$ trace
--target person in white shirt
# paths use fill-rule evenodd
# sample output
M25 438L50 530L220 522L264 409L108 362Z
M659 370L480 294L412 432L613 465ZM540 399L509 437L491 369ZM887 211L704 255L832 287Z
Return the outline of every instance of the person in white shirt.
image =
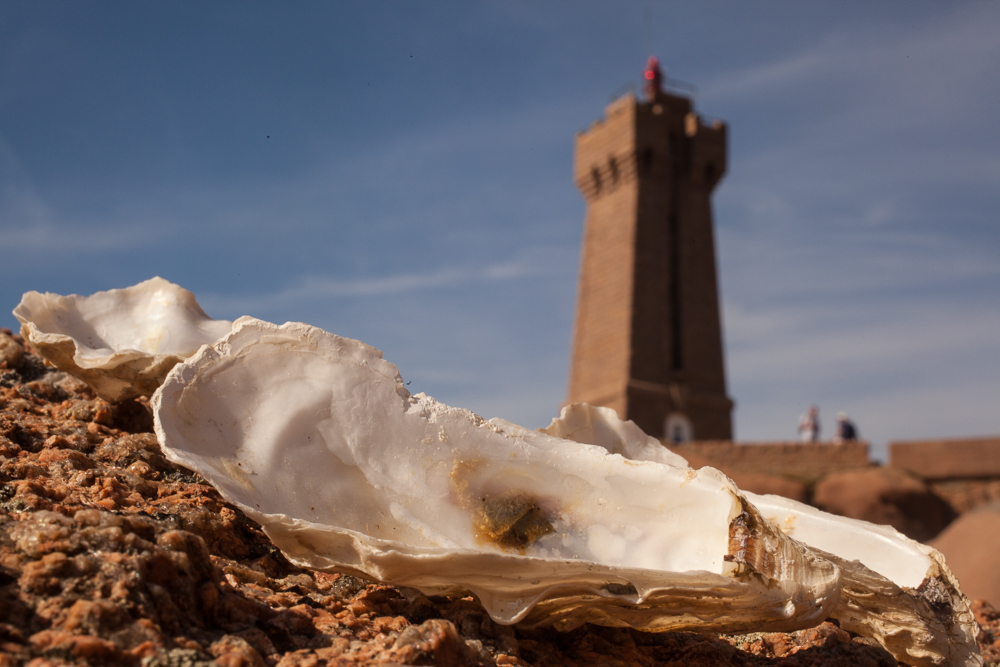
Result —
M798 429L800 436L802 442L813 443L819 441L820 429L820 424L818 416L818 406L812 405L809 409L800 419Z

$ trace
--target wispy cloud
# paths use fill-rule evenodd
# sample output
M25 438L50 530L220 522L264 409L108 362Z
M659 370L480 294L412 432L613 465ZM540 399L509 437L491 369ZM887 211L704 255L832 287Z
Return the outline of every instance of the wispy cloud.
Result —
M12 265L19 252L71 253L121 250L152 246L163 237L166 226L133 221L129 223L118 221L107 224L77 219L66 219L55 212L43 197L8 142L0 134L0 250L10 253L7 263Z
M157 225L127 224L101 226L90 224L83 224L66 226L43 221L25 226L0 229L0 249L12 253L7 261L13 263L20 252L66 254L77 255L81 253L98 252L103 253L154 247L158 241L167 236L164 227ZM0 208L0 218L8 213Z
M808 84L828 90L832 97L848 104L863 100L884 109L888 101L892 110L904 111L914 92L931 92L919 111L921 119L928 112L946 114L968 101L968 83L983 83L1000 48L1000 34L995 29L1000 16L1000 8L994 3L955 4L947 14L904 22L874 19L869 25L853 25L827 35L801 50L770 61L723 73L702 85L700 99L717 104L729 99L750 97L762 99L785 95ZM894 122L906 124L913 116L907 112L892 117ZM851 97L850 87L863 88L864 97ZM961 95L947 95L949 87L961 91ZM995 93L990 90L982 90L987 96Z
M957 5L942 15L904 22L881 19L866 25L849 25L781 58L722 73L703 87L702 106L738 108L771 120L761 124L762 134L753 127L734 127L734 141L743 151L732 167L731 180L753 189L783 195L799 214L808 202L827 203L835 197L862 206L867 201L910 193L919 186L940 194L945 188L972 187L994 190L1000 174L1000 155L995 136L983 136L981 129L1000 104L1000 88L991 84L1000 58L1000 5L992 2Z
M926 290L961 289L968 293L985 292L1000 279L1000 260L989 243L983 244L977 237L952 234L950 230L868 229L861 228L801 229L790 232L787 227L776 225L769 234L768 227L725 228L720 231L720 252L723 271L723 290L727 297L745 305L783 302L802 306L803 302L850 301L856 308L880 300L890 304L904 293L913 295Z
M296 283L274 292L246 295L207 294L200 299L209 311L231 313L264 313L284 308L291 304L317 303L338 299L367 299L453 288L464 288L476 283L494 283L561 274L575 271L575 248L555 247L536 248L524 250L505 261L494 262L478 267L466 265L442 268L424 273L399 273L382 276L344 279L319 275L304 276Z
M866 308L863 313L849 306L783 307L764 312L748 313L727 304L725 316L730 329L730 369L741 378L766 380L779 378L799 382L807 369L808 380L820 384L839 378L878 378L926 366L928 358L960 352L964 354L989 353L1000 339L1000 313L981 312L975 304L949 305L938 302L921 305L909 303L900 308Z

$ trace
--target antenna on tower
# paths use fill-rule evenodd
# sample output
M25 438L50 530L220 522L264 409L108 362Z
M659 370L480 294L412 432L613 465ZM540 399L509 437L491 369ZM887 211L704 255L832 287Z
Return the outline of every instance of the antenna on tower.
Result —
M643 51L642 56L647 57L651 52L651 34L652 12L648 2L647 2L643 11L642 34L642 45Z

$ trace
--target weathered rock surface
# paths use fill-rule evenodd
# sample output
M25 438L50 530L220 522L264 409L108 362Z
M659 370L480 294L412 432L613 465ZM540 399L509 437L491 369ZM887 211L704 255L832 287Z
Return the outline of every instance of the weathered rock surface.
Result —
M112 406L96 398L87 386L60 372L48 372L31 353L24 355L19 369L0 369L0 667L98 664L143 666L382 665L782 665L895 665L895 661L871 640L855 637L828 622L802 632L724 636L680 632L656 634L587 626L568 633L496 625L473 598L428 597L352 577L305 571L290 565L256 526L190 471L167 462L151 432L146 405L135 401ZM981 642L989 656L1000 633L996 612L980 604Z
M994 502L962 515L934 540L930 544L945 554L949 566L958 579L963 590L969 597L1000 602L1000 560L997 555L1000 551L1000 502Z
M990 479L959 479L936 481L931 481L929 485L933 492L947 502L957 514L961 515L978 507L1000 500L1000 479Z
M942 531L955 517L954 510L943 500L935 495L923 481L904 471L890 467L873 467L864 470L837 472L826 477L816 485L812 504L824 511L877 524L889 525L911 538L920 542L926 542Z
M24 349L19 341L20 337L16 340L9 332L4 331L0 331L0 369L5 370L12 370L20 368L23 362L24 356Z
M733 480L740 489L762 495L773 494L804 503L808 502L808 491L805 484L801 482L774 475L753 472L723 471Z

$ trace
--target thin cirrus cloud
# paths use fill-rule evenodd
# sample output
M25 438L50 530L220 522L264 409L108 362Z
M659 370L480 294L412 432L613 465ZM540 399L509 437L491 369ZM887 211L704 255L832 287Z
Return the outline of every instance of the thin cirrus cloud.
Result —
M971 3L960 7L950 16L936 16L904 28L882 20L867 27L855 25L830 33L808 48L771 61L722 73L701 86L700 98L707 103L723 103L734 98L752 102L766 101L784 93L794 92L782 102L796 104L824 104L831 100L837 103L830 108L834 113L851 106L876 106L884 112L877 115L894 119L895 127L905 127L914 93L922 99L917 119L929 118L945 122L954 120L954 111L965 106L969 98L969 84L985 84L1000 47L1000 37L995 28L1000 17L997 3ZM995 98L995 86L978 86L980 96ZM797 92L805 88L819 94L809 98L798 97Z
M874 295L888 300L897 297L900 290L912 293L924 291L926 299L932 299L930 289L973 288L993 284L1000 275L1000 260L989 246L977 245L976 240L925 231L853 229L781 239L778 243L773 237L750 230L725 230L725 275L740 276L744 279L731 287L743 303L774 303L787 298L789 305L798 305L794 298L806 296L871 300Z
M278 312L292 305L306 304L320 309L323 302L340 299L367 299L453 288L467 289L477 283L494 283L568 273L576 268L569 258L575 257L575 248L548 247L527 249L505 261L492 263L479 267L445 267L422 273L401 273L365 278L340 279L322 275L302 276L294 284L274 292L243 296L206 293L201 299L209 309L232 316L236 313L256 312L261 313Z
M6 140L0 135L0 248L8 257L8 270L40 252L62 254L70 254L119 251L153 246L164 237L167 227L135 220L106 223L90 221L63 215L44 198Z
M1000 314L987 312L969 314L961 305L946 309L906 303L882 320L859 316L848 307L820 306L746 312L737 307L727 306L726 320L738 334L730 337L731 350L730 365L734 372L761 380L783 379L797 382L803 367L808 367L813 378L825 382L835 379L864 379L866 369L903 374L912 369L926 369L934 358L950 357L953 350L974 351L987 354L994 348L997 334L1000 330Z
M929 21L905 31L884 23L872 28L855 28L829 36L810 48L758 66L719 75L705 86L701 98L712 105L761 107L779 121L786 120L784 131L756 144L753 137L734 131L734 143L752 148L736 166L748 174L760 174L753 182L787 183L803 189L805 194L828 192L850 197L854 191L897 185L968 183L983 185L995 182L1000 169L995 137L980 137L977 123L984 121L982 114L1000 104L1000 88L990 85L1000 53L1000 32L995 30L1000 14L995 2L967 5L950 17ZM781 182L770 178L775 170L783 171ZM822 155L822 160L804 158Z

